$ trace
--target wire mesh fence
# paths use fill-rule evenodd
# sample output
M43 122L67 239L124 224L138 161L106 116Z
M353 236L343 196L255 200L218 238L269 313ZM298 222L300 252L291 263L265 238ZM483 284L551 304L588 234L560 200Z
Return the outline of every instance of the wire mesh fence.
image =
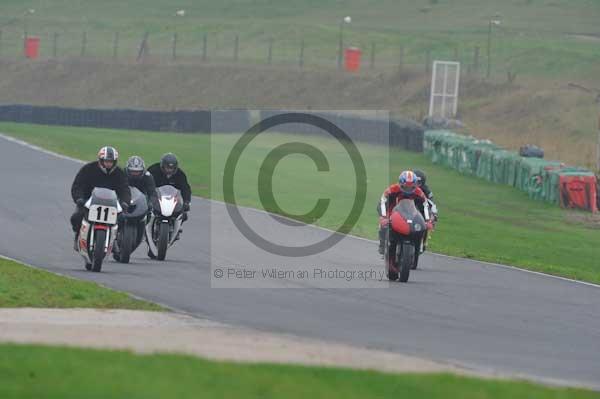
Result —
M154 33L148 32L128 32L92 30L83 30L79 32L46 30L26 31L12 27L0 28L0 58L15 59L26 57L26 41L33 38L40 39L35 57L43 59L56 58L97 58L101 59L142 62L219 63L232 63L254 65L275 65L305 68L337 68L345 64L339 61L339 43L319 43L300 36L297 40L281 39L265 33L258 35L243 35L236 32L215 32L196 34L175 31ZM347 47L359 48L361 70L421 69L429 74L433 60L457 61L462 63L465 73L480 73L485 60L481 59L484 52L479 46L463 46L427 48L376 42L365 39L360 43L343 43L342 61Z

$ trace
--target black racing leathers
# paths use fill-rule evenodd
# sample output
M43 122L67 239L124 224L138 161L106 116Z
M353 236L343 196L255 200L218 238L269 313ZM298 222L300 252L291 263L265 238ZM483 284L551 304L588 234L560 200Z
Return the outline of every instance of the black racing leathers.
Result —
M115 167L110 174L105 174L100 168L97 161L93 161L83 166L77 174L72 184L71 191L72 200L76 203L80 203L88 199L95 187L107 188L115 191L120 202L130 203L131 199L127 176L122 169ZM76 211L70 218L72 226L74 232L79 231L84 214L84 208L78 204Z
M110 174L105 174L100 168L97 161L86 164L82 167L77 174L73 182L71 189L71 194L74 202L81 198L86 200L90 197L92 192L95 187L107 188L115 191L120 201L129 204L131 199L127 176L121 168L115 167Z
M426 184L422 184L419 186L424 193L428 199L433 200L433 194L429 188Z
M155 181L151 173L146 170L143 175L135 178L130 176L129 181L129 185L136 188L146 195L150 204L157 195L156 190L156 186Z
M156 163L148 167L148 172L153 176L156 187L167 185L171 185L181 191L181 194L185 203L190 203L192 194L191 189L186 176L184 172L179 168L177 169L176 173L168 177L164 174L160 167L160 163Z

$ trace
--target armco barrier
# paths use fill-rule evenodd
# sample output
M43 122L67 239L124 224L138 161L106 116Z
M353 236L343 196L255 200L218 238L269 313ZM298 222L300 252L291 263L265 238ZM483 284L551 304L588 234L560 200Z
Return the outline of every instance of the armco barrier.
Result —
M345 132L352 140L401 148L417 152L423 152L423 140L424 128L419 124L410 120L396 120L368 118L345 114L310 112L310 115L319 116L333 123ZM317 127L306 123L288 123L272 128L272 131L295 134L328 135L328 133ZM293 111L279 110L261 110L260 119L264 120L270 117Z
M52 125L138 130L182 132L191 133L230 132L242 132L248 130L250 126L250 118L247 110L226 110L162 111L153 111L118 109L85 109L22 105L0 105L0 121ZM213 130L210 121L216 122Z
M152 111L125 109L86 109L23 105L0 105L0 121L53 125L172 132L199 133L211 133L244 132L251 127L250 113L246 110L214 110ZM352 140L401 148L417 152L423 152L424 128L416 122L405 119L400 120L374 119L345 114L325 113L310 113L321 116L335 124L345 132ZM309 124L299 123L278 126L274 131L302 134L327 135L322 130ZM287 112L283 110L262 110L261 119Z

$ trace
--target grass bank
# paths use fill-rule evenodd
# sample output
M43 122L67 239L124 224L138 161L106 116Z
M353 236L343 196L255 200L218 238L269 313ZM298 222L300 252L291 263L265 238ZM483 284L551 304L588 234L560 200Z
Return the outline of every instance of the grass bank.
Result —
M88 282L65 277L23 265L0 257L0 307L12 308L21 307L50 308L89 308L149 310L156 311L164 309L157 305L133 298L127 294L102 287L92 282Z
M523 382L487 380L444 374L388 374L370 371L263 364L239 364L209 361L185 356L169 355L135 355L127 352L75 349L25 345L0 345L0 396L5 399L31 397L57 398L108 397L155 398L175 397L180 398L212 397L259 398L381 398L453 398L470 399L521 398L534 399L599 398L597 393L577 389L551 388Z

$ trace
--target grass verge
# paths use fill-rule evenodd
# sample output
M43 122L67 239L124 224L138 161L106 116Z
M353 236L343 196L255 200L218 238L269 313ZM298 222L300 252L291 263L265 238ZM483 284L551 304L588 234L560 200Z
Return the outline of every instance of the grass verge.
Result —
M447 374L388 374L370 371L264 364L240 364L210 361L179 355L135 355L127 352L0 344L0 397L7 399L29 397L60 398L105 397L154 398L175 397L179 398L212 397L257 398L375 398L460 398L464 399L523 398L531 399L598 398L596 393L579 389L551 388L525 382L489 380L463 377Z
M26 266L0 257L0 307L72 308L132 309L158 311L164 309L155 304L136 299L124 293L105 288L91 282L87 282L56 275L52 273Z
M440 222L429 247L434 252L512 265L600 284L599 248L600 230L591 223L573 222L581 213L564 211L552 205L529 199L526 194L513 188L462 175L451 169L433 164L421 154L392 150L389 159L392 177L405 168L419 168L426 171L440 211ZM123 160L133 154L142 155L148 163L157 161L162 153L173 150L180 158L182 166L187 172L196 195L221 199L222 164L238 135L191 135L43 126L1 123L0 131L52 150L82 159L93 159L99 147L109 143L117 147ZM298 156L288 156L276 166L273 181L274 193L279 206L287 212L301 214L311 209L317 198L331 198L331 205L326 214L316 222L323 227L337 228L351 206L354 195L353 169L328 140L302 137L302 141L309 141L325 151L329 149L331 173L318 173L312 160ZM257 172L264 158L274 145L292 140L298 141L301 136L269 135L249 146L238 166L235 182L239 205L262 207L257 190ZM368 173L367 201L352 234L376 239L376 222L375 205L384 188L390 181L385 172L385 149L373 146L360 146Z

